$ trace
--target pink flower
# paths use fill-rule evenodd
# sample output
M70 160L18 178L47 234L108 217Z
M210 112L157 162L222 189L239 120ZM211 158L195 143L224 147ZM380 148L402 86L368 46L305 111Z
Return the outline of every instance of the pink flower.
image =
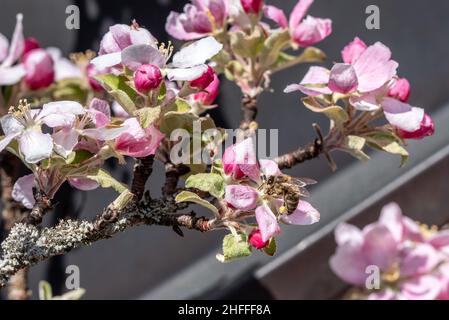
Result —
M193 101L197 101L201 103L206 106L208 106L212 105L218 96L219 93L220 81L217 75L214 73L213 77L213 81L204 89L204 91L196 93L191 96Z
M103 36L100 45L99 56L90 61L100 70L101 70L118 65L122 62L122 51L128 47L134 45L149 45L155 48L157 41L148 30L139 27L137 23L133 22L134 23L130 26L122 24L117 24L110 27L108 32Z
M198 39L214 33L215 30L221 29L225 26L229 12L229 5L228 0L192 0L192 4L185 5L183 13L171 12L167 19L165 27L168 34L177 39L188 41Z
M129 129L120 135L116 140L115 147L116 151L124 155L138 158L142 158L150 155L154 155L164 137L164 136L157 128L152 125L148 128L144 129L136 118L129 118L123 124Z
M249 138L245 140L230 147L226 149L223 155L222 160L224 170L225 174L231 176L234 180L239 180L245 177L248 177L254 180L258 180L260 177L260 172L255 149L252 138Z
M248 14L257 14L261 11L264 4L263 2L265 2L262 0L242 0L240 1L244 11Z
M24 45L23 56L24 56L32 50L40 48L40 45L36 38L30 37L29 37L24 40Z
M394 84L390 89L388 93L388 96L399 100L403 102L407 102L410 96L411 91L410 88L410 84L408 80L404 78L399 78L401 79L396 80Z
M53 83L55 76L53 59L52 59L50 54L44 49L34 49L26 54L24 57L23 62L26 73L25 78L25 82L30 89L35 90L45 88L49 86Z
M429 136L432 136L434 134L435 130L434 122L430 116L426 114L424 114L424 116L420 124L420 128L414 131L407 131L400 129L398 129L398 133L401 138L406 139L412 139L419 140Z
M244 211L248 211L252 210L256 208L259 196L258 192L253 188L249 186L241 185L227 185L225 192L225 200L228 206L234 209L238 209Z
M150 91L158 88L161 83L163 79L162 73L158 67L150 64L144 64L139 67L136 71L134 75L134 84L137 90L142 93L146 94Z
M198 78L190 82L190 86L197 89L202 90L206 90L215 79L216 74L215 73L214 69L212 67L208 66L207 71L206 71Z
M345 47L342 51L341 53L343 60L344 64L350 64L354 63L367 48L367 46L360 38L356 37L355 37L353 41L346 46Z
M287 25L287 18L282 10L276 7L267 5L264 8L264 13L266 17L276 22L281 28L289 28L293 41L299 45L305 47L318 43L328 37L332 32L332 21L329 19L323 19L310 16L305 17L311 5L313 4L313 0L299 0L299 1L291 13L290 18Z
M256 230L253 230L249 237L249 242L252 246L258 250L260 250L268 246L269 242L270 241L262 241L262 237L261 233L259 229L254 229Z
M353 285L364 287L367 279L370 274L366 272L368 266L377 266L381 273L381 286L380 291L371 294L366 298L371 299L436 299L440 294L442 287L438 278L440 276L439 265L447 258L440 253L438 247L433 245L430 240L421 234L419 225L408 218L403 216L399 207L395 204L391 204L383 208L379 221L366 226L362 231L354 226L343 223L338 226L335 231L335 238L338 246L336 252L330 259L330 265L335 274L345 281Z

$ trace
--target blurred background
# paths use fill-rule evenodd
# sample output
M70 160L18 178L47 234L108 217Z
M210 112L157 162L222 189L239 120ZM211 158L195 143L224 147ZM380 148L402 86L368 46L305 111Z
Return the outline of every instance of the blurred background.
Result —
M217 262L208 264L207 272L199 284L194 276L189 283L187 269L194 273L204 269L203 259L220 251L221 233L201 234L187 231L182 239L170 229L159 227L142 227L130 230L109 240L96 243L90 247L77 250L32 268L30 287L36 293L39 279L46 279L51 282L56 293L65 292L66 265L78 265L81 272L81 286L87 290L86 299L182 298L173 288L186 292L185 297L217 298L224 296L239 298L239 293L226 294L226 277L208 277L215 272L224 275L237 271L239 276L265 264L267 259L259 258L230 265L221 265ZM426 108L430 113L435 112L448 101L449 55L448 35L449 31L449 2L444 0L425 1L397 0L344 0L316 0L310 11L311 16L332 18L334 33L317 46L328 54L327 67L340 60L340 50L357 35L369 44L379 40L391 48L394 59L400 63L399 74L409 79L412 85L411 104ZM177 0L81 0L77 1L59 0L0 0L0 32L10 38L15 24L15 14L23 12L25 35L37 38L43 47L50 46L58 47L66 54L90 49L97 51L102 36L113 23L130 23L134 18L163 42L169 39L164 29L165 19L171 10L180 11L187 1ZM307 111L300 103L298 95L281 93L286 85L300 81L309 67L303 65L275 75L272 82L274 93L264 93L259 104L259 124L262 129L279 129L279 152L283 153L305 144L315 138L311 124L318 121L324 129L328 125L324 118ZM54 215L46 217L46 223L51 224L59 218L78 215L83 218L93 218L115 195L112 191L102 190L82 193L65 186L58 195L58 205ZM218 109L212 113L218 125L227 128L236 128L240 121L240 92L235 85L223 79ZM323 184L333 175L324 158L294 168L290 174L312 177ZM79 6L81 13L80 30L66 30L66 7L72 4ZM380 30L366 30L366 6L375 4L380 8ZM163 168L158 164L150 181L154 195L158 195L163 178ZM267 2L290 12L297 0L267 0ZM349 156L336 153L335 158L341 170L355 164ZM386 155L381 156L389 169L398 171L399 159ZM122 182L129 182L129 171L125 168L110 168ZM265 289L254 287L251 297L271 297L260 293ZM294 231L297 238L306 231L298 228ZM357 201L346 195L338 201ZM282 252L290 248L287 240L281 247ZM325 201L332 195L325 194L319 197ZM333 205L313 202L317 207ZM324 228L327 220L323 219L319 228ZM351 192L363 192L359 188ZM375 169L370 169L376 177ZM349 190L352 182L347 182Z

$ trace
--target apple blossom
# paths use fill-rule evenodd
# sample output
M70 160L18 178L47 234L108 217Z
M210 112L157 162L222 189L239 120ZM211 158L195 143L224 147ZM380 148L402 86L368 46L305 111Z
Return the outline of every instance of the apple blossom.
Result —
M151 64L143 64L135 71L134 78L134 85L138 91L145 94L152 90L157 89L163 80L163 77L159 67Z
M54 68L54 64L53 60L51 56L46 50L38 48L30 51L25 55L23 59L23 63L26 73L25 78L25 82L30 89L35 90L45 88L52 84L54 80L55 76Z
M368 225L362 231L354 226L343 223L338 226L335 231L335 237L338 246L336 252L330 259L330 265L333 271L343 280L355 286L364 287L368 276L366 269L369 265L377 266L381 272L381 286L380 291L372 292L368 290L365 294L367 299L408 299L412 300L421 299L437 299L443 289L441 280L442 274L440 270L443 262L447 263L449 256L443 253L442 247L448 245L446 232L423 232L423 227L402 215L400 208L397 204L392 203L383 208L379 221ZM440 242L440 246L432 244ZM444 241L434 241L438 238Z
M435 130L434 122L430 116L426 114L424 114L424 116L421 122L419 129L418 129L414 131L407 131L400 129L398 129L398 134L401 138L406 139L418 139L416 140L422 139L426 137L431 136L434 134Z
M410 96L410 84L408 80L404 78L401 78L396 80L394 84L390 89L388 93L389 97L395 98L403 102L407 102Z
M244 10L247 14L251 14L252 13L257 14L262 10L264 3L264 1L262 0L241 0L241 4Z
M231 177L236 180L239 180L245 177L249 177L255 180L259 179L260 173L255 150L253 142L251 138L248 138L243 141L229 147L225 151L222 158L223 167L225 174Z
M215 79L216 75L214 70L212 67L208 66L207 70L198 78L190 82L190 86L197 89L202 90L206 90L211 84Z
M288 21L284 12L280 9L274 6L268 5L264 6L264 13L266 17L274 21L282 28L288 28L290 32L293 41L300 46L307 47L317 43L328 37L332 32L332 21L329 19L323 19L310 16L305 17L310 7L313 3L313 0L299 0L292 12Z
M183 13L171 12L167 19L165 27L168 34L177 39L189 41L198 39L214 33L214 32L224 28L228 17L229 9L229 0L193 0L191 5L190 3L185 5Z
M344 63L349 64L350 64L354 63L367 48L367 46L360 38L356 37L355 37L353 41L344 47L344 48L341 53L342 57Z
M203 91L190 95L190 100L194 102L200 102L202 105L207 106L212 106L212 105L218 96L219 93L220 81L217 75L215 74L214 73L213 80Z

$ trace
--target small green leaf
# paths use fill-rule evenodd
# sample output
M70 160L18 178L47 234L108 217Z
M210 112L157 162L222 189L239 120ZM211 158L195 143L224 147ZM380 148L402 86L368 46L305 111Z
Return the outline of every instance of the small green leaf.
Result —
M42 300L52 300L53 296L51 285L46 281L43 280L39 282L39 299Z
M187 191L183 191L177 195L175 200L179 203L182 202L190 202L195 203L204 207L210 210L215 214L218 215L218 209L213 205L209 202L201 198L196 194L192 192Z
M101 82L108 93L112 95L117 101L129 114L133 114L133 112L137 109L136 102L139 96L137 92L127 83L128 79L123 75L105 74L96 76L96 79Z
M222 258L223 258L222 262L229 262L241 258L246 257L251 255L252 251L251 245L248 243L248 239L247 235L243 234L233 235L235 234L229 234L224 237L223 242L223 254Z
M225 174L224 175L224 170L223 165L221 160L219 159L220 160L215 160L213 164L212 165L211 169L211 173L214 173L219 175L223 177Z
M326 60L326 56L324 52L317 48L313 47L309 47L304 49L304 50L299 56L290 55L284 52L281 52L278 57L278 59L274 68L274 72L299 64L304 63L317 63L322 62Z
M155 107L145 107L141 109L136 110L133 114L139 118L140 125L144 128L147 128L158 121L160 117L161 113L161 108L162 107L159 106Z
M263 48L260 54L260 61L266 70L278 61L278 58L282 50L287 46L291 39L289 31L287 29L283 29L273 33L265 40Z
M223 177L220 175L212 173L199 173L201 174L192 175L186 180L185 185L188 188L195 188L207 192L213 196L217 198L222 198L224 194L225 185Z
M350 135L346 137L343 150L349 153L356 158L362 161L367 161L371 158L368 155L363 152L363 148L364 148L366 143L366 139L362 137Z
M101 187L106 188L112 188L118 192L118 193L122 193L127 190L128 190L127 186L113 178L108 172L102 169L99 169L94 172L86 176L86 178L93 180L99 183Z
M177 108L177 112L185 113L190 111L192 107L191 106L186 100L181 98L177 98L175 102L175 104Z
M388 132L378 132L378 133L367 135L366 138L369 146L375 149L387 152L393 154L401 156L401 168L408 161L409 155L408 151L401 145L401 140L393 134Z
M277 248L276 241L274 237L272 237L271 239L270 237L269 243L263 250L266 254L270 256L274 256L276 252Z
M350 119L346 111L342 107L335 105L326 107L322 107L315 99L311 97L307 97L302 100L305 106L310 110L314 112L321 113L325 114L328 118L334 121L337 126L341 126Z
M233 52L238 55L245 58L251 57L255 57L260 51L264 45L264 36L260 28L255 28L252 34L249 35L244 32L240 30L230 33L230 41L231 47Z

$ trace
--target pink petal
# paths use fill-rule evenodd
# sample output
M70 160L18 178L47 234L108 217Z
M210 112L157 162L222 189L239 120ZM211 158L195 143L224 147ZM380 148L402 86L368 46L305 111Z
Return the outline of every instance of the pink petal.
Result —
M53 134L52 137L53 139L55 152L64 157L67 157L73 150L77 144L79 136L78 132L70 127L68 127L60 130Z
M268 206L265 204L256 208L255 214L256 218L262 237L263 242L267 241L271 238L278 235L281 231L276 217Z
M259 162L260 166L260 170L267 176L277 176L282 174L281 170L279 168L278 164L274 161L266 159L260 159Z
M391 203L383 207L379 221L379 223L387 227L390 231L395 240L398 242L402 241L404 232L402 212L398 204L394 203Z
M437 277L430 275L426 275L421 277L411 279L406 281L401 284L400 288L401 294L405 299L412 300L435 300L439 294L442 288L441 283Z
M150 64L162 68L165 66L165 58L158 49L150 45L144 44L134 45L128 47L122 51L122 63L131 70L136 71L142 64Z
M99 183L93 180L85 178L69 178L68 180L70 184L71 185L76 188L83 191L90 191L98 188L99 187Z
M311 225L319 222L320 218L320 213L309 203L305 201L299 201L297 209L293 213L288 215L284 215L281 217L282 221L288 224L297 225Z
M16 15L16 25L13 34L8 54L2 64L2 67L10 67L19 59L22 54L24 49L25 43L23 32L23 23L22 25L23 15L20 13Z
M166 23L165 28L168 34L177 39L187 41L198 39L202 37L204 37L204 33L194 32L187 32L181 22L181 16L179 13L175 12L171 12L168 17Z
M329 19L322 19L309 16L305 19L304 19L294 31L292 31L292 37L295 42L300 46L307 47L315 44L323 40L329 36L332 32L332 21Z
M357 246L361 247L364 241L362 232L358 227L345 223L340 223L336 228L334 232L335 236L336 243L339 245L343 245L348 243L355 247Z
M374 111L380 109L380 104L377 99L377 95L374 91L369 93L365 93L360 96L354 96L354 95L350 97L350 102L353 107L358 110L363 111Z
M18 202L28 209L32 209L35 203L35 200L33 192L33 188L35 185L35 179L34 174L29 174L18 179L15 183L13 187L12 194L13 199Z
M253 188L248 186L240 185L227 185L225 193L225 201L233 208L245 211L248 211L256 208L258 199L259 199L259 195L257 191Z
M290 93L296 91L300 91L306 95L315 96L322 94L332 94L332 92L327 85L329 81L330 71L322 67L311 67L303 79L300 84L296 84L290 85L283 91L286 93Z
M354 69L351 64L345 64L339 63L334 65L334 66L331 70L329 82L329 87L332 91L344 94L348 94L356 89L358 85L358 81L357 76Z
M431 272L441 261L441 258L437 251L431 245L425 244L418 244L413 248L406 248L403 254L404 255L401 260L400 270L401 275L406 276L414 276L423 274Z
M270 5L265 5L263 10L264 12L265 17L276 22L279 26L283 28L287 28L288 27L288 23L287 18L285 15L284 11L274 6Z
M440 231L436 234L432 235L428 241L433 247L438 248L449 246L449 230L443 230L441 231Z
M114 40L120 49L122 50L132 44L131 41L130 32L131 28L127 25L121 24L112 25L109 29L111 33Z
M395 76L398 63L392 60L391 59L391 53L390 49L378 41L377 43L367 48L360 56L353 65L357 75L359 83L358 90L363 93L372 91L381 87Z
M108 102L104 100L96 98L94 98L91 102L87 111L91 114L92 117L96 128L100 128L105 126L109 124L111 121L111 109Z
M257 159L256 150L252 138L248 138L243 141L236 144L234 149L235 153L235 162L239 167L240 170L247 176L257 182L260 178L260 171Z
M376 223L364 228L363 232L364 236L364 240L363 249L364 253L371 264L375 265L384 270L390 267L397 257L398 251L398 244L395 240L389 229L383 225Z
M366 273L366 268L369 264L366 259L362 250L360 247L355 247L348 243L337 247L336 253L331 257L329 262L331 268L334 273L344 281L351 284L356 285L365 285L366 280L368 276Z
M131 28L130 33L130 38L132 45L138 45L143 44L156 46L157 40L147 29L142 28L134 29L136 28Z
M355 62L365 50L366 50L367 46L362 40L357 37L355 37L353 41L346 46L345 47L341 52L344 63L351 64Z
M300 23L306 15L307 12L312 4L313 4L314 0L299 0L292 11L290 16L289 27L292 30L296 29L296 28Z
M382 107L383 107L385 116L389 123L396 127L405 131L413 132L417 130L421 127L421 123L424 117L424 110L420 108L415 107L392 98L384 98L382 102Z

